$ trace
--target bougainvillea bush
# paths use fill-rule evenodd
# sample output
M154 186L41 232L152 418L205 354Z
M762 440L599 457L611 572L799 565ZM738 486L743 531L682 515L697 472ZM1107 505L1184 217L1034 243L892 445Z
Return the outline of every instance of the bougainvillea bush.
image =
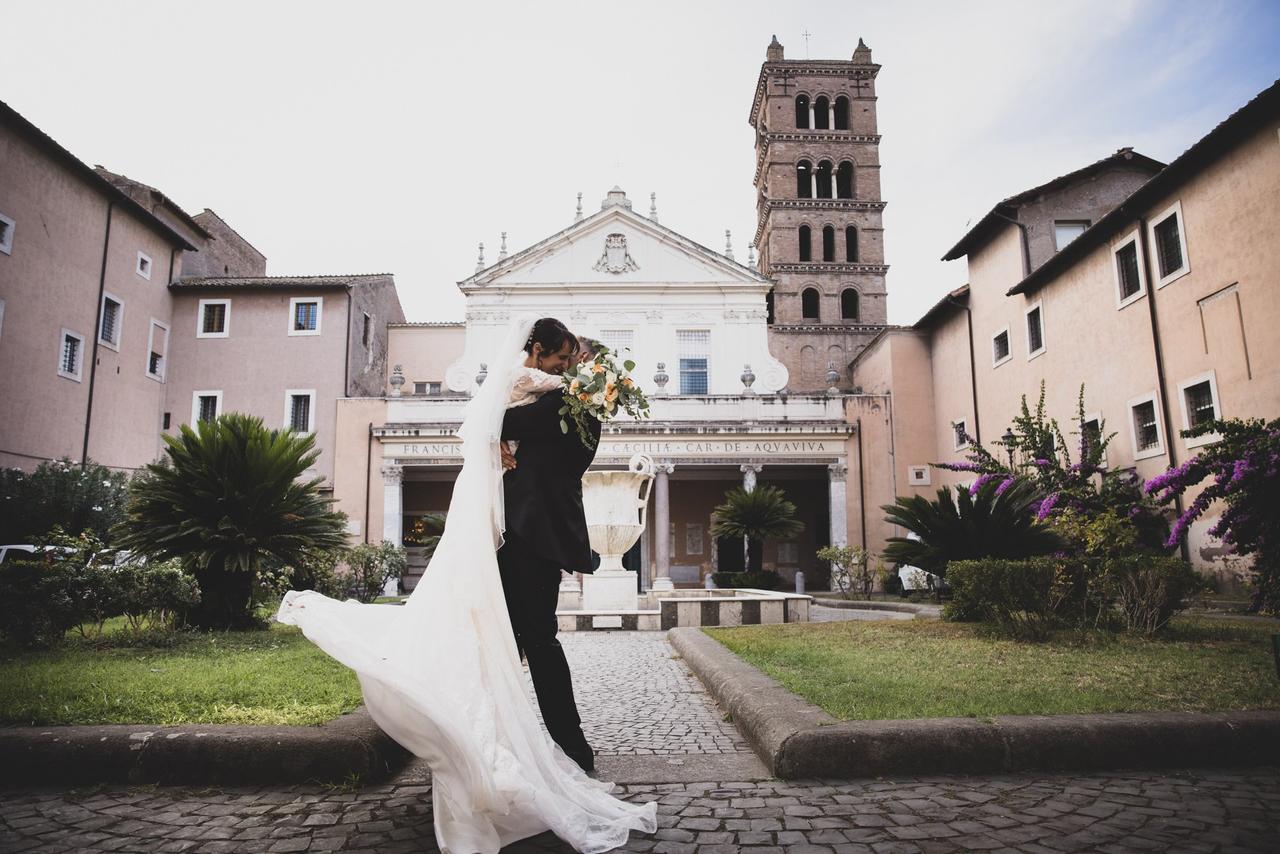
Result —
M1280 418L1266 423L1261 419L1209 421L1180 434L1188 438L1217 434L1220 438L1196 456L1145 483L1145 493L1166 504L1207 479L1212 480L1178 517L1165 542L1168 547L1176 545L1196 519L1203 515L1214 502L1223 501L1226 507L1209 533L1220 538L1239 555L1253 555L1254 596L1250 609L1267 613L1280 613Z
M1159 505L1144 494L1141 482L1127 471L1106 468L1107 447L1116 434L1107 432L1105 422L1100 420L1093 429L1085 415L1084 386L1080 389L1070 442L1057 420L1045 416L1045 387L1042 382L1038 403L1032 412L1025 396L1008 434L995 442L1005 447L1007 459L1002 460L968 436L965 461L933 464L938 468L975 474L970 490L973 495L989 483L995 483L998 493L1010 488L1015 481L1025 481L1033 485L1040 496L1034 507L1036 518L1054 526L1066 514L1087 518L1114 517L1120 526L1132 532L1133 549L1154 553L1167 553L1168 524Z

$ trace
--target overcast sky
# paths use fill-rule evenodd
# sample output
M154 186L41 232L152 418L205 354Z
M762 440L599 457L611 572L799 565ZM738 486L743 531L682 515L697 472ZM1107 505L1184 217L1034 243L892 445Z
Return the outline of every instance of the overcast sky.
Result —
M491 263L503 230L513 253L570 224L578 191L589 215L613 183L623 186L641 212L656 191L661 222L719 251L729 227L739 261L754 230L753 141L747 117L764 49L775 32L791 58L848 58L861 36L883 67L877 82L891 323L911 323L946 290L965 281L964 263L937 260L993 202L1130 145L1159 161L1171 159L1280 76L1280 0L1004 2L507 2L58 2L2 0L0 97L79 157L160 188L192 214L210 206L267 255L270 275L393 272L409 320L460 320L464 304L453 283L472 274L480 240Z

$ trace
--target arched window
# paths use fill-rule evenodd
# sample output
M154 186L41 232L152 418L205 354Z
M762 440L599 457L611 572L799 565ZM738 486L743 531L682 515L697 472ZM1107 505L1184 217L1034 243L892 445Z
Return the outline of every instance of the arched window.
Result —
M828 225L823 227L823 262L832 262L836 261L835 230L833 226Z
M836 198L851 199L854 197L854 171L852 162L848 161L844 161L839 164L836 173Z
M845 227L846 259L846 263L858 263L858 241L856 228L851 225Z
M841 292L841 314L842 320L850 321L857 321L859 318L859 296L857 291L853 288L847 288Z
M806 320L820 320L819 301L819 293L817 289L813 288L806 288L802 293L802 317Z
M816 198L835 198L833 191L833 166L831 161L824 160L819 162L816 173Z
M807 160L800 160L797 165L797 197L803 199L813 198L812 164Z
M846 96L842 95L836 98L834 104L834 118L833 127L837 130L849 130L849 110L850 104L849 100Z
M803 94L797 96L795 100L796 120L796 127L799 129L809 129L810 102L808 96Z
M829 108L829 99L825 96L819 96L814 103L814 123L815 129L830 129L831 125Z
M807 225L801 225L799 229L798 245L800 262L809 262L812 260L811 239L811 228Z

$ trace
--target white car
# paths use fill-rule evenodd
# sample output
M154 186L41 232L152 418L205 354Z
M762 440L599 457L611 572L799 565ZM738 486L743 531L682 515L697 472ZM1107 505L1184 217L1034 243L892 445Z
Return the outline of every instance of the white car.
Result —
M48 552L60 552L65 554L74 553L75 549L65 546L48 546L40 547L30 544L12 544L8 545L0 545L0 564L11 556L16 557L21 557L35 554L39 551Z

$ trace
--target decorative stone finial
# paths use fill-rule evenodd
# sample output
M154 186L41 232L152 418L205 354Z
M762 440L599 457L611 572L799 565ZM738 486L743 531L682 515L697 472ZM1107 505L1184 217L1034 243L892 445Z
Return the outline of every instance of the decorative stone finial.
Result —
M669 376L665 369L665 362L658 362L656 371L653 378L656 387L655 396L661 396L666 394L665 387L669 380Z
M839 390L837 384L840 378L840 374L835 367L834 362L829 361L826 375L826 379L829 385L827 392L830 396L839 394Z
M503 231L501 234L501 243L498 258L499 263L508 256L507 243L507 232Z
M654 222L658 222L658 214L656 206L656 192L651 192L650 197L650 201L649 218Z
M744 364L744 370L740 377L744 387L743 396L751 396L756 395L756 391L751 387L756 378L749 363Z
M608 193L604 200L602 200L601 207L602 210L613 206L621 206L628 209L632 209L632 203L627 197L625 193L619 186L615 185Z
M480 363L479 370L476 376L476 380L477 386L482 386L487 378L487 363Z
M757 265L757 260L754 245L749 245L748 266L754 269Z
M733 260L734 256L731 241L731 231L727 228L725 231L725 237L726 241L724 254L728 259Z
M781 62L784 58L784 46L777 40L776 33L767 48L766 55L766 61L771 62Z
M485 267L484 256L484 245L482 241L479 245L479 252L476 267L476 272L482 271Z
M574 220L576 222L581 221L583 217L582 199L583 193L578 191L577 196L577 203L576 212Z
M871 50L860 37L857 47L852 55L852 62L859 64L872 64L872 55Z
M400 363L393 366L393 372L389 382L392 387L391 396L396 397L400 397L402 393L402 387L406 381Z

